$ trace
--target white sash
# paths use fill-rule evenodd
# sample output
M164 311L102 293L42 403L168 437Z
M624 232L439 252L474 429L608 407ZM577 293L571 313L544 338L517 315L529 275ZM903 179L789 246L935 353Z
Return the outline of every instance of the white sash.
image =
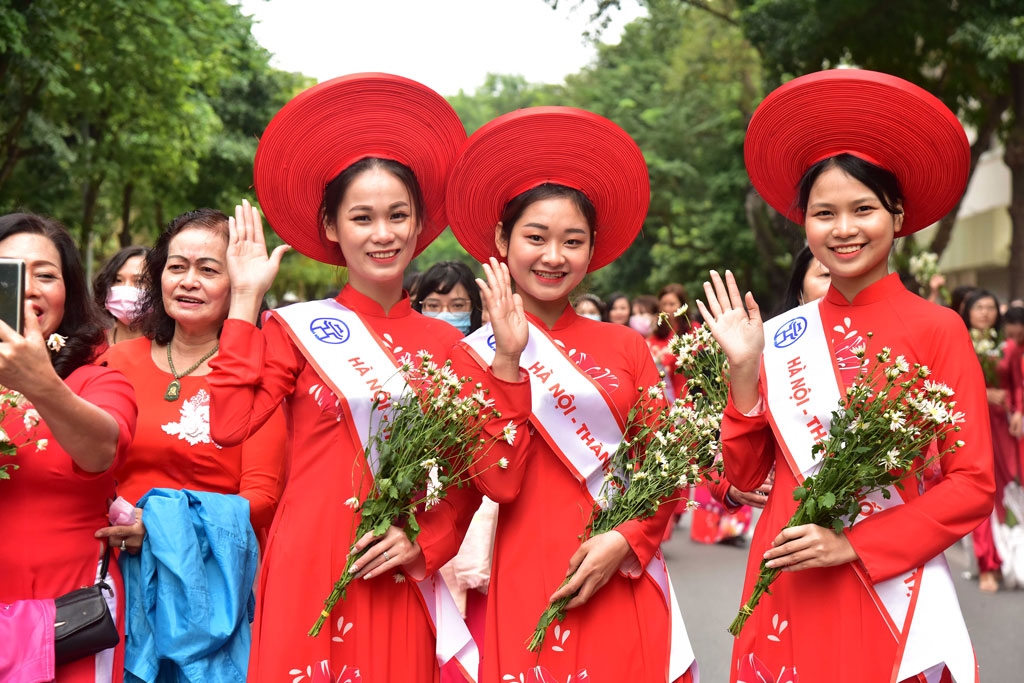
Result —
M528 373L531 385L531 422L573 475L584 484L592 499L599 500L605 473L604 467L623 438L623 421L602 388L589 376L585 374L544 330L530 323L528 342L521 356L520 364ZM661 591L671 616L669 681L674 681L688 670L695 659L661 552L656 553L644 571ZM487 324L461 341L484 368L489 366L495 354L491 325ZM694 682L698 683L698 672L693 666Z
M832 411L839 405L841 380L824 330L818 300L799 307L765 322L764 379L770 421L789 465L798 482L815 473L820 465L812 456L811 447L829 434ZM944 663L957 683L969 683L978 681L976 661L944 555L940 554L923 565L894 578L872 584L861 565L855 562L851 565L874 600L898 643L897 661L894 665L891 682L903 681ZM898 488L890 487L888 500L878 492L864 498L856 523L876 512L903 504Z
M382 419L386 419L392 396L401 396L408 388L393 355L356 313L334 300L319 300L291 305L273 311L309 363L342 404L348 428L358 435L363 450ZM416 583L436 634L436 655L442 666L455 656L464 670L475 680L479 669L479 653L454 600L438 573ZM375 453L371 453L367 463L372 477L377 475L379 463Z

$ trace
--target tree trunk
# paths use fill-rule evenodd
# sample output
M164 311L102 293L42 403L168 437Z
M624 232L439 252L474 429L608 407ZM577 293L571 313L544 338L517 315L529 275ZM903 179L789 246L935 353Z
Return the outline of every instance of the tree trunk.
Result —
M91 241L92 233L95 217L96 206L103 178L89 177L83 192L83 205L82 220L79 237L79 251L84 259L89 252L88 248ZM86 268L90 269L91 263L86 263Z
M1009 211L1012 227L1009 264L1009 296L1011 300L1024 298L1024 62L1010 63L1008 71L1014 112L1014 124L1007 136L1004 155L1004 160L1011 173L1011 198Z
M130 220L132 196L134 187L133 183L129 182L124 185L122 197L122 226L119 238L119 243L121 248L125 248L131 246L132 242L132 236L130 230Z

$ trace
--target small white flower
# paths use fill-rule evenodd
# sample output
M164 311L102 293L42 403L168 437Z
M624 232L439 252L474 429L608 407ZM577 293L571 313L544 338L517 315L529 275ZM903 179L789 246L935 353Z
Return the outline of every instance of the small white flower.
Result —
M441 485L437 466L435 464L428 473L428 478L425 504L425 508L429 510L435 505L440 502Z
M353 496L345 501L345 505L349 507L354 510L359 509L360 502L358 498Z
M0 429L0 444L6 443L10 441L9 437L6 431L1 428Z
M678 317L682 316L686 314L688 310L688 305L685 303L673 313L674 317Z
M507 458L503 457L499 459L497 464L500 469L507 469L509 462Z
M513 445L517 434L517 429L513 421L510 420L504 428L502 432L502 437L509 446Z
M895 359L894 364L900 373L905 373L909 372L910 366L908 362L904 356L900 355Z
M33 408L30 408L25 411L23 418L24 424L26 429L30 429L36 427L40 421L40 417L37 411Z
M396 584L405 582L405 575L399 572L397 572L392 576L394 577L394 581Z
M49 349L53 352L58 352L65 346L67 339L66 337L56 333L52 333L48 338L46 344Z
M887 452L881 463L887 470L896 469L900 467L900 451L896 447Z
M45 451L48 446L48 439L40 439L36 441L36 447L38 451Z

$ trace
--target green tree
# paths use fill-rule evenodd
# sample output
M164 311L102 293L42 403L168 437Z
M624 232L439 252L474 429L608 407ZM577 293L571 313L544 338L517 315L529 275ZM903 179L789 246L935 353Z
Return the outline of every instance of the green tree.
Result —
M628 25L618 46L599 45L597 63L566 81L575 104L613 119L635 138L647 158L652 187L652 202L642 235L621 259L592 276L591 286L605 294L613 289L651 292L670 281L681 282L693 291L706 279L708 268L734 267L746 287L774 290L786 267L775 262L774 254L785 251L799 238L794 233L766 230L758 237L748 230L745 198L749 187L742 161L743 130L760 96L759 60L738 29L673 0L652 0L646 4L649 14Z

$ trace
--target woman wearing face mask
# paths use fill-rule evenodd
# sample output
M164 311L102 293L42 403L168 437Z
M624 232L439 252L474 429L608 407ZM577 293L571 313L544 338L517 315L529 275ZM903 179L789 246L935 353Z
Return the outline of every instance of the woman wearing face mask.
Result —
M94 301L112 317L112 324L106 331L107 343L111 345L141 336L141 330L133 326L137 313L137 307L142 295L141 284L144 260L150 248L143 246L131 246L122 249L110 257L94 278L93 287Z
M479 291L475 283L473 274L467 265L459 261L452 260L436 263L419 276L411 302L413 309L428 317L440 319L452 324L465 336L480 327L482 306Z
M604 302L596 295L591 293L584 293L577 298L573 307L579 315L586 318L597 321L607 321L605 313L606 310Z

